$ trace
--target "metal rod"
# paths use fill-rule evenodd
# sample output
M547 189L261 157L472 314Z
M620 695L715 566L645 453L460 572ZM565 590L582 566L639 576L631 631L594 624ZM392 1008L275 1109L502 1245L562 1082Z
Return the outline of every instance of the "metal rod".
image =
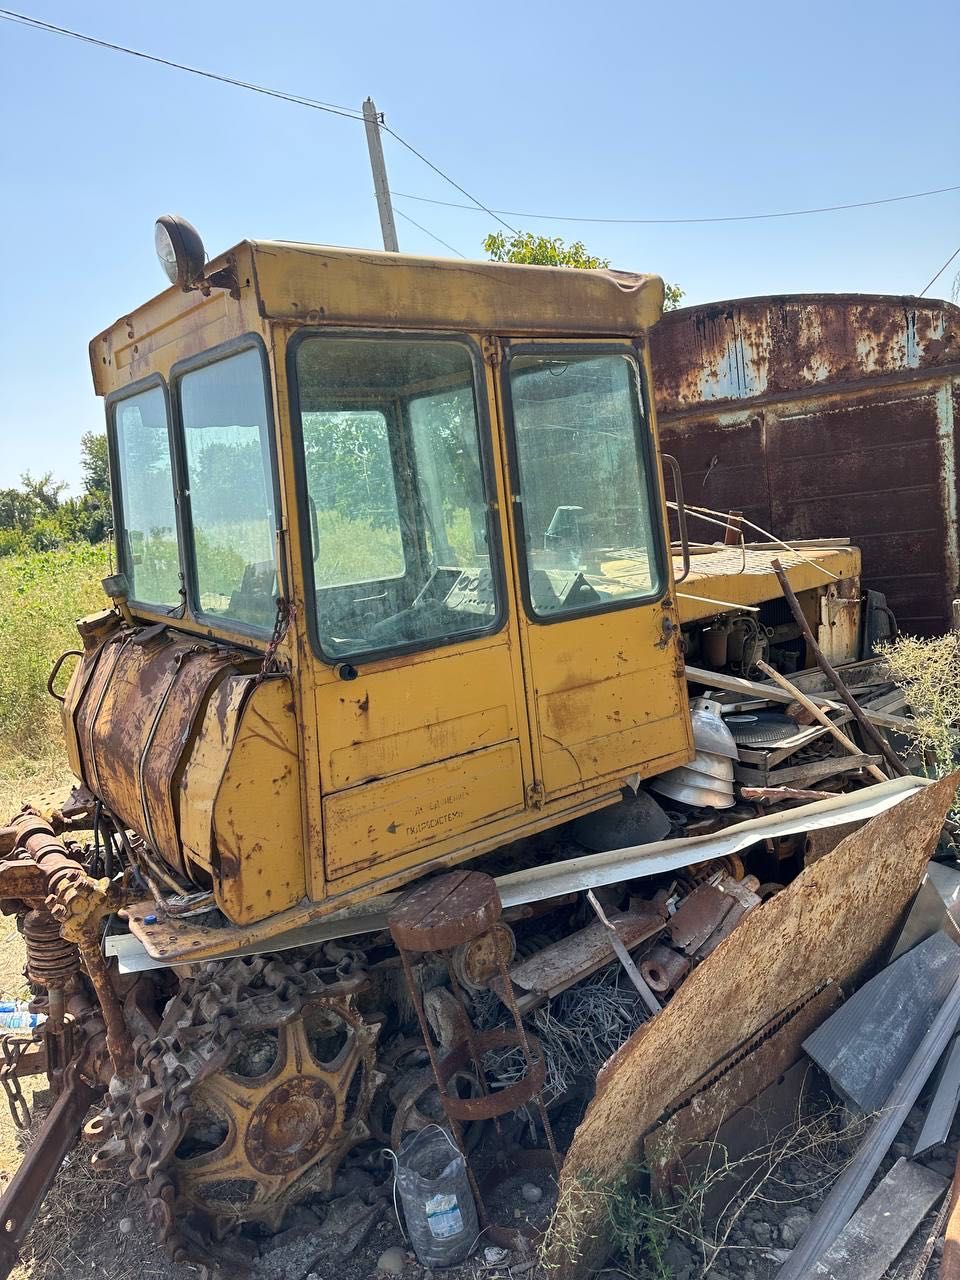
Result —
M399 252L399 247L380 134L380 118L372 99L368 97L364 102L362 107L369 155L379 215L384 248L387 252Z
M764 661L758 659L756 666L785 690L793 694L797 702L801 705L822 724L851 755L861 755L860 749L823 711L785 677ZM879 782L887 782L887 776L876 766L872 764L865 766L866 771Z
M599 921L610 936L612 946L621 964L649 1010L653 1014L660 1012L662 1006L634 963L622 941L615 927L607 918L599 902L591 890L587 894L587 898Z
M832 665L823 653L815 637L779 560L775 558L771 563L782 589L784 597L818 665L853 715L867 740L885 759L896 775L906 776L909 772L883 735L873 726Z

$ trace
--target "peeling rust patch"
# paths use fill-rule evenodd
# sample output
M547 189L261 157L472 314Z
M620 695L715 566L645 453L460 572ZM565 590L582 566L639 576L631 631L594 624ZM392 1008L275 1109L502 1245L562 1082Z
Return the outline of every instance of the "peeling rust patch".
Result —
M950 603L960 587L960 553L956 529L957 453L955 438L960 370L960 309L948 303L914 298L812 295L742 300L669 313L650 335L661 440L679 460L689 501L720 510L742 510L747 518L789 540L846 535L862 550L864 584L885 593L904 630L929 635L950 627ZM691 534L711 542L716 531L692 518Z

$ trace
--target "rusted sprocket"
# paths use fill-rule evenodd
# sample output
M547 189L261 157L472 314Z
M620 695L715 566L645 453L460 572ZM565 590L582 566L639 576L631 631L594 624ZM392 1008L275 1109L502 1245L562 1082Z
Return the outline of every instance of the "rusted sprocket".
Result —
M151 1215L172 1255L196 1254L199 1241L222 1238L240 1223L258 1223L276 1231L288 1207L313 1192L331 1190L338 1166L349 1149L369 1137L368 1117L371 1100L382 1079L376 1068L376 1043L381 1023L361 1015L354 1000L366 981L361 974L326 982L323 975L302 962L292 965L275 956L244 958L207 966L201 976L186 982L167 1007L157 1036L136 1044L136 1079L112 1090L111 1116L116 1139L130 1156L130 1175L146 1184Z

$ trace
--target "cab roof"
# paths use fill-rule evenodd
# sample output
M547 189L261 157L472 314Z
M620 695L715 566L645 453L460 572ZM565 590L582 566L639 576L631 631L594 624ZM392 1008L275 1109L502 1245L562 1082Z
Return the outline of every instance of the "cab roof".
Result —
M664 284L659 276L607 270L588 270L437 258L281 241L244 241L207 264L207 278L228 269L235 274L237 290L214 287L208 296L171 287L122 317L90 342L95 389L102 395L151 370L149 356L174 342L192 355L211 346L216 334L261 331L273 323L390 329L437 330L537 337L640 336L661 318Z

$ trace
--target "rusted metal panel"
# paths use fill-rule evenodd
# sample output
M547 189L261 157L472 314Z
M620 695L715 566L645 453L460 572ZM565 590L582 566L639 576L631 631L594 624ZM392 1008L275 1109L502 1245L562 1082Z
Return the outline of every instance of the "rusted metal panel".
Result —
M547 1258L564 1280L585 1275L604 1255L604 1201L599 1195L578 1202L577 1189L587 1177L596 1185L610 1185L637 1166L646 1134L703 1076L762 1029L781 1010L798 1002L812 989L832 981L847 989L885 952L921 879L960 780L956 774L917 792L848 837L786 888L744 918L735 931L688 977L667 1007L640 1028L602 1070L597 1094L575 1135L564 1165L559 1210L547 1244Z
M722 510L741 509L749 519L787 539L847 535L862 549L864 585L883 591L905 630L925 634L947 629L960 574L956 518L959 475L955 434L960 402L960 309L945 302L896 297L802 295L734 301L670 313L651 333L651 347L661 436L665 447L679 459L689 502ZM694 521L692 529L711 542L718 531Z

